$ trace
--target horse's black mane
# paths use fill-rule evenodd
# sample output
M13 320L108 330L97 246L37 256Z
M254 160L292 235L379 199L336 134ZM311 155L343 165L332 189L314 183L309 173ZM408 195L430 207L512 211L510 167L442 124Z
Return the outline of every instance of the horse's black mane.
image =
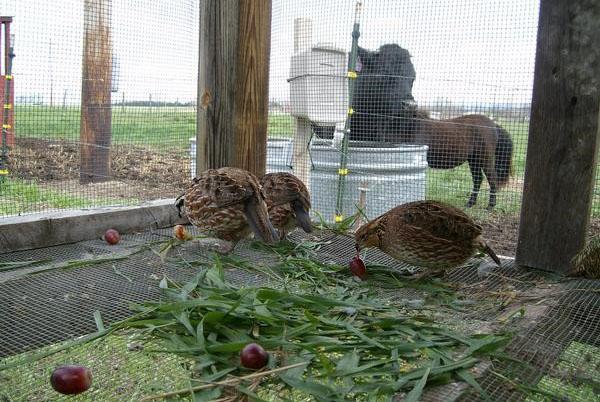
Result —
M396 44L384 44L376 51L371 51L358 47L358 75L353 95L352 107L355 113L351 116L350 127L351 131L350 140L360 140L394 142L410 133L415 107L412 89L416 74L409 51Z

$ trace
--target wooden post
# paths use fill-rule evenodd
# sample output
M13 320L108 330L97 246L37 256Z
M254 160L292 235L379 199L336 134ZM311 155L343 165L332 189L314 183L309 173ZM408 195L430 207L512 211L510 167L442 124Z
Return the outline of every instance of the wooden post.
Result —
M590 214L600 132L599 128L600 88L600 47L592 45L600 42L600 4L595 0L541 0L534 84L523 197L516 262L521 265L563 273L570 269L570 260L584 244Z
M196 172L224 166L236 166L260 175L264 174L266 162L266 136L268 116L268 71L269 67L271 0L206 0L201 3L200 24L198 92L197 139Z
M311 162L309 150L311 135L311 128L309 119L301 117L295 117L295 128L292 159L293 172L306 186L308 191L311 192ZM312 42L312 20L308 18L296 18L294 21L294 52L296 53L309 50Z
M110 24L112 0L84 0L84 35L82 81L80 148L81 157L80 182L85 183L107 181L110 177L111 116L112 42Z

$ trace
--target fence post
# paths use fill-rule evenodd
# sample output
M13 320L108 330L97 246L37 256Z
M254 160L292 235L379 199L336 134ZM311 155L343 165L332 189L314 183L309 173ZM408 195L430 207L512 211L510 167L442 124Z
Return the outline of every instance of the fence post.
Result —
M269 65L271 0L206 0L201 3L199 53L196 159L197 173L209 168L234 166L246 169L258 174L264 174L266 154L266 136L268 116L268 71Z
M516 262L521 265L558 272L567 272L570 268L570 260L584 244L590 215L600 133L599 128L600 72L600 47L592 45L600 42L600 8L596 0L541 0L535 73L522 206Z
M112 0L84 0L84 35L82 77L81 112L80 147L81 158L80 177L80 183L99 182L109 180L110 174L111 117L112 46L111 29L110 23Z

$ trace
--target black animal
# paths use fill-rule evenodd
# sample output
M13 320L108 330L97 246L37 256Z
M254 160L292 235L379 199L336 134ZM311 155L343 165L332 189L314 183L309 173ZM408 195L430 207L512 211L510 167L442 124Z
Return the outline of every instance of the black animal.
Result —
M359 47L357 69L358 75L353 93L352 104L353 113L350 118L350 140L394 142L398 137L398 133L409 132L412 117L416 111L416 103L412 94L412 89L416 74L408 51L396 44L387 44L382 46L376 51L369 51Z
M408 51L397 45L382 45L378 52L370 52L360 49L359 54L362 68L358 75L353 98L353 107L355 112L351 117L350 140L421 144L428 146L427 160L430 167L436 169L451 169L468 162L473 182L473 189L466 206L471 207L475 205L484 173L490 186L488 209L492 209L496 204L496 194L499 188L507 183L511 170L513 144L508 132L486 116L473 114L445 120L435 120L430 118L428 112L417 110L412 94L412 86L415 75Z

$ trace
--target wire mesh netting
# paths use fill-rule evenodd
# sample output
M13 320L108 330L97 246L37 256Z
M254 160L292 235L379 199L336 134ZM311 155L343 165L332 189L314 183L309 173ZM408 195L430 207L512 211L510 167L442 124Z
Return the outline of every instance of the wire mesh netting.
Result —
M12 16L12 46L15 56L12 60L14 108L14 139L8 155L8 176L0 191L0 216L61 209L110 205L130 205L153 199L174 197L189 177L190 154L190 138L195 136L198 50L198 0L147 2L141 1L82 1L44 2L7 0L0 5L0 15Z
M184 283L216 260L196 243L173 245L168 254L159 252L172 228L125 236L118 246L109 246L99 240L45 249L47 258L31 265L31 256L20 252L0 255L2 264L29 262L28 272L18 269L5 271L0 279L0 357L0 397L8 401L32 401L61 400L48 383L49 374L57 366L69 363L86 365L93 370L93 387L76 400L134 400L195 385L194 372L197 368L194 359L165 352L160 340L145 336L137 330L120 331L96 341L84 342L65 350L52 353L70 341L98 330L94 312L99 310L105 326L132 315L130 304L153 300L169 301L159 284L166 278ZM493 401L552 401L556 400L587 401L598 400L598 341L600 300L598 282L587 280L561 280L515 267L510 260L504 260L503 267L490 271L483 265L472 264L449 272L444 280L451 288L432 282L414 286L400 276L394 285L377 279L374 266L386 266L386 270L400 274L411 267L398 264L379 251L369 251L364 257L374 276L361 286L370 290L373 301L394 306L408 316L425 317L464 336L489 333L513 333L512 339L506 348L509 358L482 358L471 372ZM241 242L229 260L223 260L226 279L237 286L268 286L275 289L294 286L294 280L281 281L274 273L283 276L282 260L291 258L249 242ZM354 251L352 239L327 231L320 231L311 236L294 231L290 238L297 244L318 244L310 259L325 264L345 264ZM428 384L421 401L482 400L482 396L463 382L453 381L444 385ZM269 400L281 400L267 389L261 395ZM20 363L11 369L2 366Z
M274 1L272 15L267 170L290 170L303 179L313 194L315 212L328 221L355 213L357 203L372 218L400 203L425 198L446 201L467 210L481 223L497 252L514 255L523 185L539 5L537 1L394 1L362 2L343 0L329 3ZM69 1L58 4L8 0L1 4L0 15L13 16L8 44L17 56L11 60L14 80L8 81L15 106L9 113L14 122L8 139L7 176L0 193L0 216L67 208L131 204L178 195L194 171L195 136L198 59L199 0L146 2L110 1ZM597 184L593 198L590 233L599 231L600 201Z
M293 171L310 189L314 221L343 222L360 208L359 221L376 216L403 202L427 199L445 201L467 211L484 229L484 234L499 255L514 255L521 201L532 90L539 2L514 0L374 1L338 0L334 2L274 0L272 10L268 135L267 171ZM2 89L12 107L3 109L3 141L0 190L0 217L67 208L138 204L143 201L178 196L194 172L198 60L199 0L155 1L91 0L44 2L7 0L0 7L2 27ZM156 320L140 329L120 330L94 340L85 337L138 311L132 304L167 300L166 286L191 280L209 267L224 266L227 281L241 289L259 286L306 291L305 285L322 297L363 291L344 269L355 252L354 242L326 229L309 236L294 232L290 238L311 258L298 258L296 247L287 254L243 240L232 255L218 260L190 243L173 242L171 228L124 236L117 247L96 240L0 255L0 400L33 401L60 400L48 383L49 372L57 365L76 362L94 368L94 385L80 400L139 400L146 396L211 383L226 376L197 356L168 352L158 338L142 336L156 330ZM490 399L500 401L599 401L599 281L559 278L515 267L510 257L498 269L475 263L449 271L440 282L412 283L402 276L414 270L379 252L364 253L372 278L364 284L371 303L398 311L419 324L404 330L405 365L395 366L397 399L415 399L420 387L427 384L421 400L433 401ZM285 394L277 385L262 388L259 380L238 393L258 391L266 400L305 400L306 395ZM589 234L600 232L600 173L598 169ZM318 356L331 376L340 372L339 356ZM469 345L448 357L437 350L454 344ZM504 353L493 353L508 332L512 335ZM466 370L439 371L467 359ZM219 401L241 397L226 387ZM439 332L423 334L418 330L428 325ZM369 380L378 381L388 373L376 372ZM298 272L281 272L290 263ZM316 274L308 268L323 268L327 273ZM197 377L210 367L213 376ZM414 346L416 336L426 346Z
M271 120L279 122L270 132L268 170L291 169L309 183L316 210L329 222L340 212L345 216L353 214L358 203L372 219L399 203L427 198L444 201L467 210L484 228L494 247L504 255L514 255L523 187L525 160L533 80L539 2L501 1L492 2L476 1L348 1L324 4L318 1L301 3L274 2L272 33L271 88ZM590 232L598 233L599 199L596 185ZM337 200L338 168L346 175L343 205ZM341 138L346 129L350 141L347 150ZM358 47L355 55L352 51L353 37ZM293 143L284 141L280 137L288 137ZM288 158L282 164L281 154Z

